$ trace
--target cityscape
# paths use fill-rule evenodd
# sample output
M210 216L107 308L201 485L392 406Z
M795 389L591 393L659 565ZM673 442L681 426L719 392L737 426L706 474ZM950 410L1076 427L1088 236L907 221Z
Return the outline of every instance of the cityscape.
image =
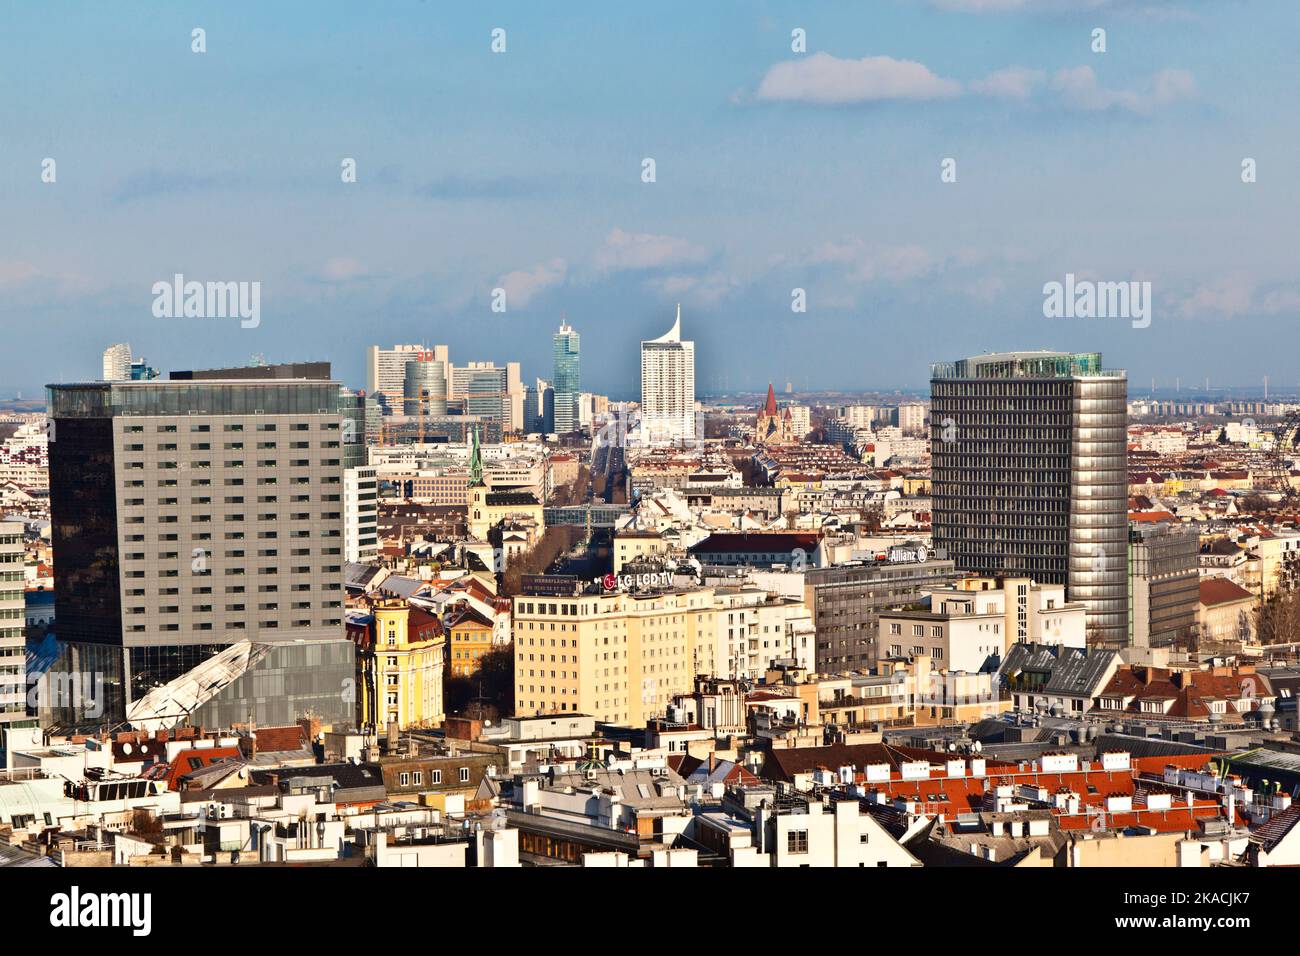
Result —
M1300 857L1300 390L1295 355L1294 184L1266 180L1294 157L1295 129L1225 91L1236 74L1214 54L1220 38L1261 63L1253 92L1281 90L1296 72L1275 39L1247 39L1236 16L1194 1L900 0L862 9L668 6L658 13L442 10L403 4L367 16L330 4L237 14L214 8L54 16L61 28L96 26L109 43L170 46L146 67L103 63L105 85L148 83L160 116L194 103L211 122L246 116L249 141L135 142L141 87L95 116L69 102L87 78L51 88L50 116L81 130L40 138L25 109L14 109L15 147L37 151L0 258L0 872L34 877L9 927L124 928L147 937L199 899L184 869L237 894L269 875L286 900L318 902L317 871L365 893L384 870L590 870L888 869L860 891L919 910L907 890L995 921L970 871L996 879L1033 929L1082 912L1100 929L1246 930L1287 921L1278 901ZM1007 161L1031 180L1062 146L1052 195L1141 207L1100 219L1005 196ZM1121 138L1143 138L1156 162L1202 135L1215 143L1162 181L1133 186L1141 163ZM415 107L393 91L433 67L411 47L434 30L447 47L442 84ZM52 45L52 25L20 7L10 23L19 69ZM837 151L859 148L855 125L889 139L860 162L903 179L846 182ZM703 64L699 39L674 40L673 17L685 32L735 29L734 50ZM264 49L293 27L292 9L321 27L271 68ZM561 22L629 46L580 48L559 74ZM1203 219L1181 219L1166 194L1202 174ZM649 92L637 69L653 54L682 69ZM436 155L407 117L445 108ZM735 149L735 169L702 172L702 155ZM605 74L583 101L573 85L597 63ZM617 98L645 111L644 143ZM545 183L572 149L572 177ZM500 129L466 109L503 109Z

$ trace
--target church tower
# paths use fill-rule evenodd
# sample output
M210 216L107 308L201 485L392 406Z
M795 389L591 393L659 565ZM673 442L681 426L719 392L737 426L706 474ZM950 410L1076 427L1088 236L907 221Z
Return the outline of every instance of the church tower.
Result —
M766 401L756 420L755 440L756 444L782 444L791 441L792 424L788 409L782 414L778 408L773 385L769 383Z
M478 430L474 428L471 433L471 448L469 468L470 473L467 489L467 522L469 537L478 540L485 539L490 523L487 505L487 489L484 481L482 461Z

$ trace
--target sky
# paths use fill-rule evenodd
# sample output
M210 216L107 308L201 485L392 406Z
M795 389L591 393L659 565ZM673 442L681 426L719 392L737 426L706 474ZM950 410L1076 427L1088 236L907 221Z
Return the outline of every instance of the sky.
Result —
M521 360L526 380L551 374L551 336L564 317L581 334L583 388L621 398L639 393L638 341L663 334L681 303L684 337L695 340L699 392L793 384L796 390L925 388L929 363L990 351L1038 348L1102 351L1106 364L1129 369L1132 393L1175 381L1282 388L1299 384L1300 60L1293 55L1300 19L1294 0L881 0L869 2L442 3L43 3L0 2L0 396L99 376L102 349L122 340L160 369L328 359L341 381L364 387L367 344L447 343L453 362ZM155 316L153 285L180 273L189 281L260 282L260 320ZM1151 320L1044 316L1044 286L1070 275L1091 282L1151 282ZM344 182L343 162L355 160L356 182Z

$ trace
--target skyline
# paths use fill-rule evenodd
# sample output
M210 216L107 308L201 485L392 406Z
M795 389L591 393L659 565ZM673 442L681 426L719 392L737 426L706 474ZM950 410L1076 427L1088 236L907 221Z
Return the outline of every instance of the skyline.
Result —
M585 336L584 388L613 395L635 393L637 341L657 335L678 300L700 353L699 394L793 382L796 389L923 389L935 354L1042 348L1101 351L1140 387L1151 378L1257 386L1267 374L1279 392L1300 379L1300 365L1282 348L1262 356L1258 343L1285 339L1300 303L1291 250L1300 196L1285 164L1299 146L1292 90L1300 74L1280 32L1258 30L1284 3L1113 2L1073 12L1053 3L993 4L896 1L861 9L723 3L705 12L670 2L655 11L544 12L509 3L484 14L398 3L379 13L298 4L258 11L157 7L122 14L84 5L10 13L12 96L4 105L7 234L0 238L0 324L27 344L0 357L0 382L33 396L47 383L93 377L104 347L123 340L161 369L241 363L257 352L273 362L329 358L343 382L362 384L366 344L444 341L461 360L521 361L526 379L548 373L551 331L561 315ZM261 282L262 319L256 329L217 319L155 319L150 288L178 272L202 281ZM1043 286L1070 276L1153 283L1150 328L1118 319L1044 319ZM1107 52L1088 48L1095 27L1107 29ZM510 293L506 313L491 312L494 288ZM491 30L507 30L506 52L491 53ZM206 53L191 52L193 27L206 30ZM1242 160L1258 162L1257 182L1241 182ZM807 312L791 312L792 290L805 289ZM956 159L956 182L941 181L943 159ZM355 159L356 183L340 181L343 160ZM793 29L806 31L806 53L791 51ZM56 181L42 182L44 159L56 159ZM642 182L644 159L655 159L655 182Z

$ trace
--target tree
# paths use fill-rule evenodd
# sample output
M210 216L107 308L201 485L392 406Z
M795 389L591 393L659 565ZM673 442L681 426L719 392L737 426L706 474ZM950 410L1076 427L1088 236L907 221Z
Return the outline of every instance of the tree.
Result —
M522 575L544 573L559 557L577 545L585 530L578 525L552 525L545 530L542 537L532 549L511 561L501 576L499 593L505 596L512 596L521 592Z
M513 644L506 644L485 652L479 659L477 671L469 675L448 678L445 688L445 708L448 713L464 713L473 701L481 701L493 706L502 714L513 714L514 672Z
M1258 641L1263 644L1273 644L1294 643L1300 640L1300 592L1288 589L1277 591L1270 599L1261 604L1256 613L1256 632Z

